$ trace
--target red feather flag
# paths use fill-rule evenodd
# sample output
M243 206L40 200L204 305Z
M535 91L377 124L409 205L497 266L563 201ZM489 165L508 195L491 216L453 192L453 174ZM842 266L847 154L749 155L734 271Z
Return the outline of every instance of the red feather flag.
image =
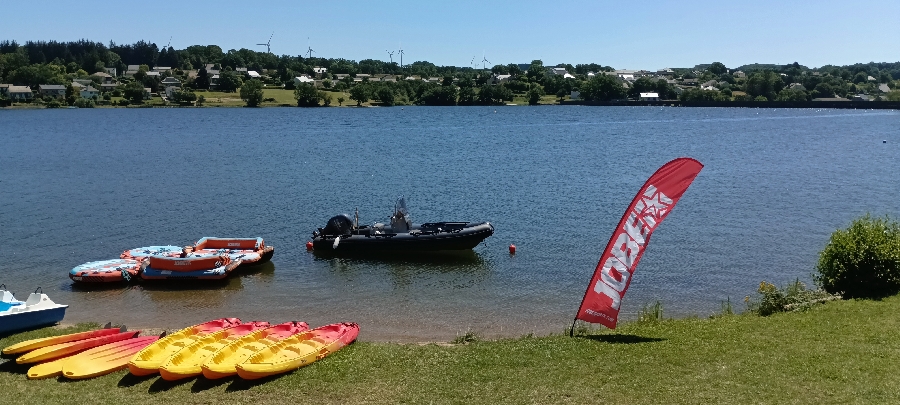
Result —
M703 166L700 162L691 158L678 158L665 164L650 177L634 198L612 235L599 261L584 297L576 318L587 322L598 323L612 329L616 327L621 301L630 284L634 272L648 244L652 233L666 217L699 173Z

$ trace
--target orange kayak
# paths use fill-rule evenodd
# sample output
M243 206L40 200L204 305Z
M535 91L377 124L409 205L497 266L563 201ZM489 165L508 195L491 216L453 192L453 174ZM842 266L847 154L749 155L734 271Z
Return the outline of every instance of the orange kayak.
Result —
M204 377L211 379L218 379L237 374L236 366L244 361L253 354L265 347L309 329L306 322L286 322L244 336L239 339L228 344L217 351L201 366Z
M158 340L159 336L148 336L124 340L97 347L63 359L61 373L64 377L72 379L84 379L103 375L126 368L132 357L141 350Z
M237 374L243 379L256 379L291 371L300 367L308 365L337 351L355 340L359 332L359 326L355 323L335 323L304 332L282 340L266 347L252 355L244 362L236 366Z
M169 335L144 348L134 356L128 364L129 371L134 375L141 376L158 373L160 368L169 357L208 334L242 324L241 320L237 318L222 318L185 328Z
M242 337L270 326L269 322L248 322L204 336L170 356L159 369L160 374L163 379L170 381L174 381L199 375L202 373L201 365L214 353L219 349Z
M96 330L69 334L44 338L34 339L18 343L7 347L2 350L2 354L7 355L23 353L52 345L114 334L122 332L121 328L113 328L106 326L105 328Z
M17 358L16 361L19 364L42 362L53 360L71 355L92 348L110 343L137 337L140 331L130 331L81 340L44 347L27 353Z

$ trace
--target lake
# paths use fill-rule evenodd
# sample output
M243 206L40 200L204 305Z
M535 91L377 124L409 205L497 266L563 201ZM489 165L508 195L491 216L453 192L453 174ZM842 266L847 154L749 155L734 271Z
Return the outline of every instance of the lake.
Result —
M563 332L571 323L604 246L635 193L658 167L679 155L696 158L706 166L652 238L622 304L622 320L634 319L642 307L661 300L666 317L709 316L728 299L739 312L763 279L779 285L798 279L810 284L818 256L832 232L864 214L900 216L900 112L863 110L548 106L520 107L272 108L0 110L0 280L22 300L38 286L55 301L70 305L64 322L111 322L136 327L179 328L223 316L274 322L302 320L313 326L351 320L361 324L361 341L448 341L469 330L488 338ZM276 249L271 263L236 274L226 283L208 287L171 288L164 285L136 285L87 290L71 283L67 271L85 262L115 258L124 250L147 245L188 245L203 237L262 237ZM414 222L491 221L496 233L469 253L430 259L347 259L319 257L304 248L312 232L335 214L359 212L361 223L386 222L398 196L405 196Z

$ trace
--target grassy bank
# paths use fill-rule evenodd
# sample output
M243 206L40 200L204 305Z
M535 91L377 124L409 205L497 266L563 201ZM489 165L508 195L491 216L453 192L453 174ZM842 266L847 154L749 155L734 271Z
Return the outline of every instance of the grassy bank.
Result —
M900 395L900 373L895 372L900 358L900 296L880 301L840 301L823 304L803 313L784 313L766 317L744 315L625 324L615 331L605 331L574 338L564 336L532 337L457 345L410 345L358 342L324 360L281 377L253 383L240 380L210 381L201 378L173 384L157 378L135 379L123 371L91 380L71 382L54 380L27 381L23 369L10 362L0 365L0 388L6 404L92 403L97 404L127 402L144 404L203 403L215 404L312 402L328 404L369 403L601 403L612 404L729 403L858 404L895 403ZM1 347L47 333L46 329L1 339Z

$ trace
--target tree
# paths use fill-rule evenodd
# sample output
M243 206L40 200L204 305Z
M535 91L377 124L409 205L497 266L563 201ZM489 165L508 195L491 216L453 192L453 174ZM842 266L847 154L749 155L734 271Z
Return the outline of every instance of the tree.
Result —
M235 72L231 71L222 71L219 76L218 89L225 92L233 92L242 86L243 82L242 77Z
M73 87L72 84L68 84L67 86L66 84L65 97L66 102L69 106L74 105L75 101L76 101L74 85Z
M338 97L337 98L338 103L339 101L339 106L342 106L342 104L345 100L344 97L340 96Z
M419 102L425 105L452 106L456 105L459 93L459 87L453 85L448 86L433 86L425 90L419 99Z
M775 100L776 101L807 101L807 94L805 91L797 89L785 89L779 93Z
M369 101L370 97L370 89L368 85L364 84L359 84L350 89L350 99L357 102L357 106L361 106L361 104Z
M784 86L781 76L770 70L767 71L759 72L752 74L747 80L745 91L752 97L757 98L761 96L773 101Z
M382 105L387 106L393 106L395 103L395 94L390 88L386 86L381 86L376 92L376 97L381 101Z
M703 90L696 88L691 89L686 89L680 96L681 101L725 101L724 95L718 91L710 90Z
M598 74L583 84L581 91L581 97L589 101L605 101L624 98L626 93L625 89L620 81L617 79L605 74Z
M208 74L206 68L201 68L198 72L196 79L192 83L194 89L208 89L210 82Z
M543 83L546 73L546 69L543 65L543 62L540 60L533 60L526 74L526 75L530 81L539 83Z
M528 99L529 105L538 105L541 98L545 93L542 86L536 83L532 83L527 93L527 97ZM564 91L561 88L560 91Z
M315 107L319 106L320 98L320 94L312 84L302 83L297 85L294 94L298 107Z
M468 86L466 87L461 87L459 91L458 101L458 105L466 105L464 106L474 105L476 100L476 93L474 87Z
M251 107L257 107L263 100L263 84L257 79L252 79L244 82L240 89L240 98L246 102L246 106Z
M728 69L727 69L725 65L720 62L714 62L706 69L710 72L716 75L721 75L727 72Z
M137 81L126 84L124 91L124 97L132 103L135 104L140 104L143 102L145 95L145 91L143 85Z
M184 89L178 89L173 92L172 97L172 101L181 105L190 105L199 99L197 96L192 90L186 88Z

